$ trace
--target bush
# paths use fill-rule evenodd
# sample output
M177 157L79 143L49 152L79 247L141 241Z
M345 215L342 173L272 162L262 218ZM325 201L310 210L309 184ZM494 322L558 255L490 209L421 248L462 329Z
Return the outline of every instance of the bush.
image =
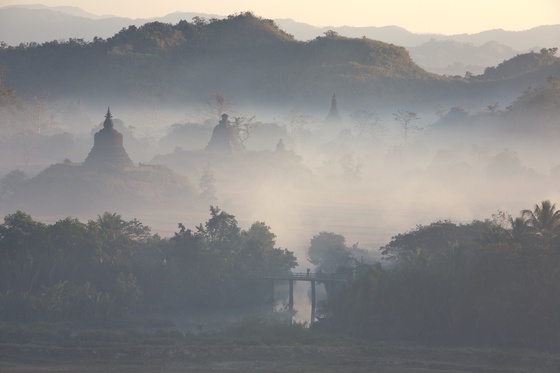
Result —
M66 346L71 344L72 339L70 331L68 328L50 324L11 324L2 322L0 325L0 343L33 344L51 345Z

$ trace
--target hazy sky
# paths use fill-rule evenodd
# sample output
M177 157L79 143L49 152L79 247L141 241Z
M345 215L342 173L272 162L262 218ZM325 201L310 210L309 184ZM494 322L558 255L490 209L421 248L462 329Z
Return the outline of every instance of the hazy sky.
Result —
M188 11L227 15L245 11L251 11L264 18L288 18L318 26L377 26L396 25L418 33L439 33L443 34L474 33L486 30L500 28L508 30L525 30L539 25L560 24L560 0L386 0L382 1L370 0L336 0L330 1L316 0L128 0L0 0L0 6L18 4L39 3L51 6L63 5L79 7L91 13L99 15L109 14L134 18L145 18L162 16L175 11Z

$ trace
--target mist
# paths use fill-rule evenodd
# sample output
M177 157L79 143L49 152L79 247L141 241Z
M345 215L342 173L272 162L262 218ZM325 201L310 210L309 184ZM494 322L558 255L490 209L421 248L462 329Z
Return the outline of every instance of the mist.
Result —
M75 198L91 202L76 204L68 194L54 198L61 191L44 189L31 204L28 196L18 199L18 192L3 199L0 208L3 216L20 208L36 217L52 222L67 216L90 219L107 210L140 220L165 237L172 235L179 222L194 225L204 220L210 205L214 205L234 215L242 225L248 226L255 221L265 221L277 236L279 245L294 250L301 266L306 267L306 249L312 236L321 231L333 232L344 235L348 241L375 251L394 235L424 224L440 220L468 222L474 219L485 219L500 209L514 214L542 199L558 200L558 192L556 188L558 156L555 140L542 138L538 133L518 139L495 124L489 125L488 110L471 113L462 110L463 117L457 122L453 121L454 110L440 109L439 118L433 107L418 110L407 135L406 146L402 124L394 118L400 107L388 108L383 113L361 108L339 99L338 106L342 120L334 130L327 128L325 121L330 105L330 97L324 97L324 108L295 108L289 111L271 107L257 112L233 104L218 109L252 124L243 145L246 151L229 154L204 151L219 120L218 110L207 96L190 107L111 106L116 129L124 135L124 147L135 165L163 165L185 184L171 192L162 179L146 189L146 197L139 193L122 203L105 192L94 198L68 178L64 188L76 194ZM82 163L93 146L93 134L100 129L107 106L100 103L52 103L43 109L51 114L52 123L25 159L24 144L14 144L11 152L2 158L3 175L17 168L31 177L30 184L49 165L66 162ZM205 197L199 181L206 173L212 176L213 195ZM49 147L49 142L63 134L66 142ZM286 149L279 153L275 146L281 138ZM48 200L58 201L55 209ZM152 193L156 185L160 192Z
M52 223L69 216L88 222L107 211L117 213L128 219L137 219L163 237L173 237L180 223L193 228L207 219L209 206L215 206L235 216L241 227L247 228L257 221L265 222L276 236L276 245L294 252L298 262L297 273L315 267L307 260L311 237L321 232L332 232L344 236L347 242L372 252L371 257L383 260L380 250L394 236L437 221L449 221L460 224L487 219L500 210L513 215L541 200L560 200L556 182L560 181L558 149L553 139L544 139L538 134L520 139L498 128L502 114L493 112L491 121L487 109L472 113L459 109L418 111L407 130L406 146L403 126L396 114L404 109L396 107L380 113L365 108L357 109L342 100L337 101L341 120L333 126L326 120L332 100L326 96L324 111L302 108L287 110L268 108L259 113L233 105L217 109L208 96L189 107L111 106L115 129L123 135L123 145L135 166L135 170L78 171L94 145L93 135L103 128L105 104L52 104L44 110L54 110L46 138L36 137L37 147L27 154L18 152L23 145L15 142L12 155L2 158L3 181L13 169L22 171L29 176L17 189L2 195L0 213L5 216L18 210L26 211L39 221ZM247 123L243 152L206 151L222 110ZM176 325L192 332L217 330L255 309L238 314L188 317L171 315ZM303 282L295 287L294 321L310 323L312 319L308 286ZM274 309L281 314L287 311L287 284L277 283ZM51 149L48 144L63 133L66 141ZM285 144L283 149L276 149L280 139ZM327 299L323 289L319 299Z
M134 361L127 369L142 371L215 369L245 371L273 365L284 371L377 370L405 362L410 369L509 370L502 365L557 367L559 338L560 214L554 203L560 203L560 60L548 34L557 25L516 33L498 31L456 37L411 35L408 43L389 44L399 27L383 29L389 40L343 35L367 29L323 29L321 36L303 39L248 11L222 18L181 20L176 24L156 22L126 26L112 36L10 45L0 41L0 211L5 221L0 226L0 343L9 347L6 366L69 364L115 369ZM497 354L495 347L547 350L536 358L524 350Z

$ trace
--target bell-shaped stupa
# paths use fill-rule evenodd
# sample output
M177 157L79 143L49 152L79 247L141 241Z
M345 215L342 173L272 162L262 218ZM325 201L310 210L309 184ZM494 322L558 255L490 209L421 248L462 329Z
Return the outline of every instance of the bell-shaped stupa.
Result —
M214 127L211 139L210 140L205 149L208 151L230 153L241 152L245 149L239 139L237 132L228 119L228 114L222 114L222 120Z
M90 166L113 168L127 168L134 167L134 165L123 146L123 135L114 129L114 125L112 120L112 116L109 107L104 121L103 128L94 135L94 145L86 159L83 165Z

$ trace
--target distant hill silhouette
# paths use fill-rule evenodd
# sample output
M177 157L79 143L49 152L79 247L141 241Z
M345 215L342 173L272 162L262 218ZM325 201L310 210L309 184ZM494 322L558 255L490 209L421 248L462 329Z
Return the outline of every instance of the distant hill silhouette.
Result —
M214 18L220 16L203 13L172 13L163 17L144 19L133 19L124 17L108 16L97 16L76 7L49 7L41 5L19 5L13 6L0 7L0 40L10 45L16 45L33 42L42 43L57 40L67 40L71 38L80 38L90 41L95 37L106 38L111 36L123 28L133 25L138 27L146 23L156 21L168 23L176 23L182 20L190 21L194 17Z
M332 30L308 42L301 42L280 28L274 21L263 19L248 12L222 19L206 20L195 18L193 22L182 21L174 25L160 22L152 22L139 27L132 25L106 39L97 38L92 42L74 39L67 42L52 42L0 49L0 61L4 69L5 87L14 87L22 98L34 96L38 89L47 90L57 97L90 100L101 98L111 102L137 103L158 101L168 104L183 104L191 100L198 101L214 92L224 92L235 97L239 104L287 107L298 105L324 106L324 98L336 93L339 99L358 106L367 104L371 107L434 105L434 101L461 100L466 96L483 100L485 91L495 94L486 82L495 80L485 76L475 79L454 78L435 75L424 70L413 61L405 48L366 38L347 38ZM528 67L533 82L544 82L549 74L560 75L554 64ZM516 89L508 88L508 95L518 96L528 87L518 85ZM516 80L525 84L534 85L528 80ZM550 63L557 58L550 55Z
M139 19L133 19L108 15L98 16L84 11L77 7L51 7L40 5L13 5L0 8L1 40L10 45L16 45L20 43L35 42L41 43L54 40L74 38L83 38L91 41L95 36L105 38L109 37L124 27L134 25L138 27L149 22L177 23L181 20L191 21L195 17L207 19L222 19L227 17L222 15L192 12L174 12L162 17ZM376 26L360 27L345 26L335 27L319 27L289 19L274 19L277 25L298 40L303 41L312 40L330 30L334 31L343 36L357 38L364 37L406 47L415 47L432 40L450 40L480 46L493 41L507 46L521 52L548 47L560 46L560 25L545 25L522 31L508 31L500 29L489 30L473 34L444 35L440 34L415 34L397 25L374 27Z
M490 66L495 66L515 56L519 52L503 44L493 41L480 45L475 45L471 43L460 42L453 40L438 40L434 38L418 46L408 48L414 61L427 70L433 72L443 75L458 75L463 76L468 72L478 75L483 73L484 69Z
M548 70L552 66L551 75L556 71L555 67L558 68L559 60L555 55L557 51L557 48L551 48L549 49L544 49L538 53L534 52L518 55L508 60L501 63L495 67L489 67L476 79L493 80L499 80L513 78L524 75L531 72L540 71L544 69Z
M3 202L3 208L7 211L23 210L38 214L68 214L72 215L113 210L123 211L134 206L138 209L142 208L146 211L157 208L168 208L176 205L180 202L186 207L193 199L193 188L185 177L179 175L165 166L154 166L142 165L136 168L109 172L84 166L80 164L64 163L58 163L48 167L37 175L27 180L19 189Z
M464 75L467 70L478 75L486 66L494 66L518 53L537 51L544 47L560 47L560 25L546 25L523 31L490 30L473 34L444 35L440 34L415 34L399 26L339 27L319 27L289 19L276 19L274 23L297 40L304 41L312 40L331 30L345 37L356 38L364 37L408 48L414 61L430 72L453 75ZM55 40L82 39L90 42L94 37L105 38L110 37L122 29L132 25L139 27L149 22L158 22L174 24L182 20L191 22L194 17L208 20L227 18L222 15L188 12L174 12L164 16L144 19L133 19L108 15L98 16L84 11L76 7L49 7L42 5L14 5L0 8L0 41L13 46L28 42L42 43Z
M130 26L106 40L98 39L90 43L74 39L66 43L51 42L31 46L0 49L0 59L5 69L6 87L15 87L23 97L32 97L37 87L43 87L58 97L72 96L84 98L103 97L114 102L121 100L153 100L158 98L167 102L183 102L190 99L198 100L216 91L226 92L235 96L237 102L253 101L258 104L292 105L296 102L321 100L323 95L330 97L335 90L341 98L347 95L372 95L394 100L383 91L395 91L397 86L415 87L415 81L442 79L417 67L404 48L364 38L356 39L346 38L332 33L309 42L300 42L280 29L273 21L243 13L223 20L188 22L182 21L175 25L153 22L140 27Z

